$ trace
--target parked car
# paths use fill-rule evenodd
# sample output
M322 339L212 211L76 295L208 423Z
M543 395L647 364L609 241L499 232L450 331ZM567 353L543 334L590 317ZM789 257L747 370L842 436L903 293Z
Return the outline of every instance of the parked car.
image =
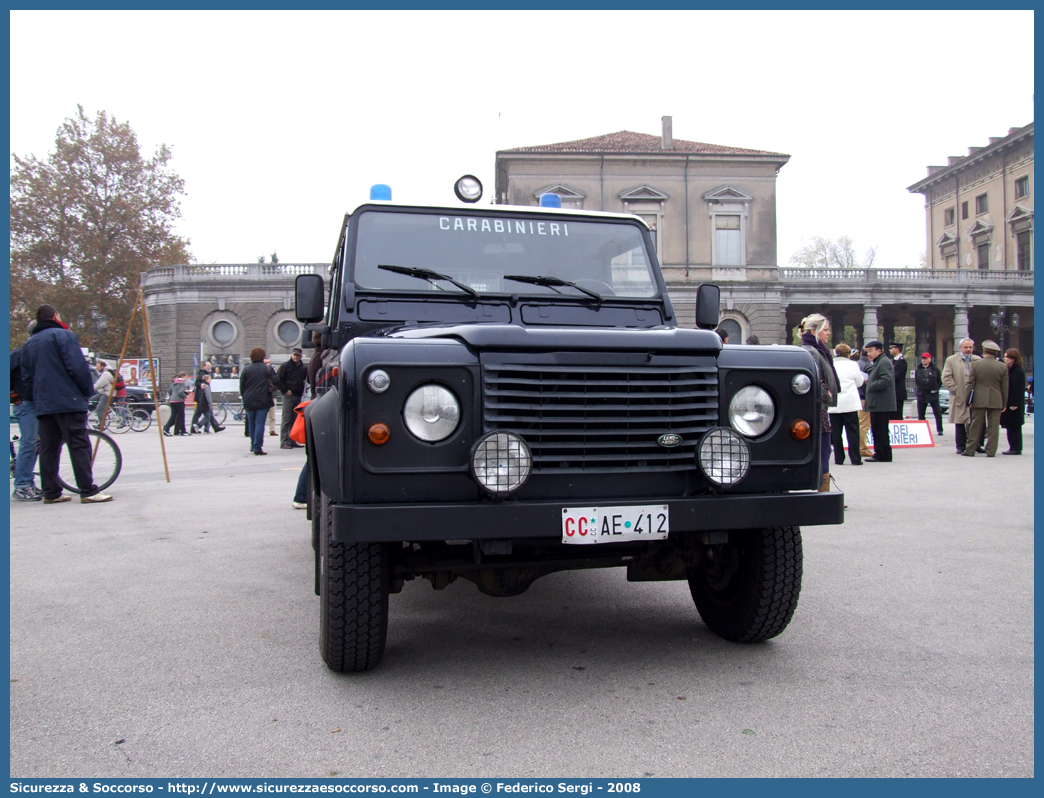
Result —
M950 393L946 388L941 388L939 392L939 404L941 410L948 413L950 405Z
M153 394L151 388L127 385L125 389L126 391L128 404L133 407L139 407L147 410L151 413L154 409L154 405Z

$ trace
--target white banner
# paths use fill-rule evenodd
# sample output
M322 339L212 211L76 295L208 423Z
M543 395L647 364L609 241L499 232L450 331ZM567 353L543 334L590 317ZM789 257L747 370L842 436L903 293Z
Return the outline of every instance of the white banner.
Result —
M889 439L892 448L917 448L934 447L935 443L931 427L928 420L889 421L890 434ZM866 438L866 446L873 449L873 441L872 434L868 430ZM843 435L846 442L845 449L848 449L847 436Z

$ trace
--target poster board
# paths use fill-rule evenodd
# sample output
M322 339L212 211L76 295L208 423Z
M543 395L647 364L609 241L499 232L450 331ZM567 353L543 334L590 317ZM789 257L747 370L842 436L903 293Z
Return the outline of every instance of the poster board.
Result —
M127 385L144 387L151 389L152 385L148 358L126 358L120 363L119 372ZM157 375L157 385L159 380L160 358L153 358L152 372Z

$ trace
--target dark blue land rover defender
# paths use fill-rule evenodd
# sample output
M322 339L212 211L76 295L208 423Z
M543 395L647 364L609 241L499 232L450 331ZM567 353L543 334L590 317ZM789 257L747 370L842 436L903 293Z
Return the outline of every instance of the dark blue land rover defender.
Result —
M800 525L842 523L843 495L821 492L819 382L812 357L799 347L723 347L716 333L719 289L708 284L698 288L695 330L679 327L646 225L634 215L506 206L420 207L370 201L344 218L329 276L297 277L296 316L323 339L319 395L305 410L312 529L323 660L335 671L365 671L378 665L385 649L390 594L418 576L440 589L463 577L491 596L517 596L539 577L563 569L625 566L629 581L687 580L696 608L707 626L729 641L758 642L782 633L795 612L803 576ZM471 177L462 179L457 195L468 202L482 194Z

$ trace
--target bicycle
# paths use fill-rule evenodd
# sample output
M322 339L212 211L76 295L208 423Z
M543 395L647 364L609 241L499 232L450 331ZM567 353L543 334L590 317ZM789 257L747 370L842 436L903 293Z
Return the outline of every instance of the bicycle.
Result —
M142 408L130 408L127 404L114 402L110 406L105 419L105 430L119 435L129 430L139 432L148 429L152 422L152 414ZM88 426L93 429L101 429L99 419L100 401L88 412Z
M122 453L114 440L103 432L89 428L85 431L91 441L93 466L92 471L94 481L100 491L105 489L115 482L122 468ZM72 464L68 452L67 444L63 444L59 457L58 481L64 489L74 493L79 493ZM19 439L19 435L13 435L10 440L11 470L11 478L13 481L17 450L15 444ZM39 477L39 472L35 472L33 477ZM39 449L37 443L37 454Z
M108 406L104 419L104 429L108 432L115 434L122 434L130 428L127 418L119 412L115 403ZM102 409L105 405L103 400L95 399L89 406L87 420L88 428L98 430L102 429Z
M223 400L213 411L214 416L220 425L224 424L230 412L233 419L238 422L245 420L245 411L240 404L238 411L235 405L231 404L227 400Z

